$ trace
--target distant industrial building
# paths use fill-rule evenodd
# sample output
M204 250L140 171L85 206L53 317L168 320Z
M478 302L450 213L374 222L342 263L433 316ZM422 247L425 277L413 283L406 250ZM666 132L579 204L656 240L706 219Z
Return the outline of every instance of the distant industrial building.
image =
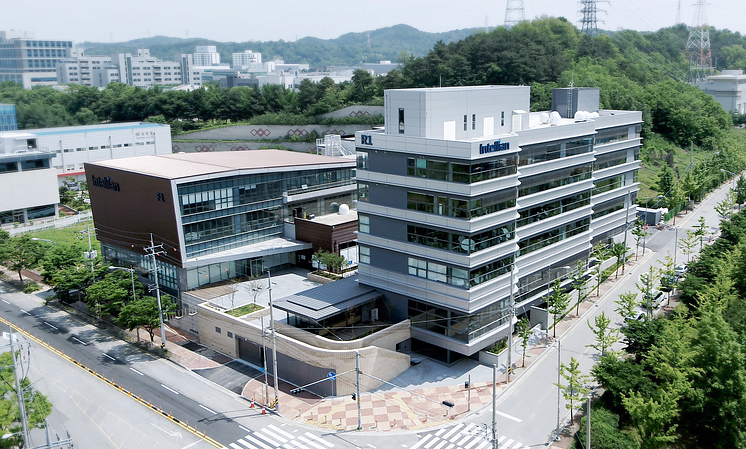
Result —
M197 66L205 66L220 65L220 55L217 51L215 46L197 46L194 54L193 55L194 64Z
M699 84L700 89L714 97L714 99L720 103L726 111L746 114L746 75L744 75L743 70L723 70L721 75L716 75L708 76L705 81Z
M73 57L76 53L71 40L36 40L34 32L17 30L0 31L0 81L12 81L22 84L25 89L37 85L57 85L57 72L56 67L60 59Z
M250 50L246 50L241 53L232 53L232 64L234 69L243 69L247 67L251 66L251 64L262 64L262 57L261 53L256 52L256 53Z
M16 109L16 106L12 104L0 104L0 131L14 131L18 129Z
M115 70L116 66L112 62L110 57L106 56L81 56L77 57L62 59L56 63L57 84L80 84L88 86L100 86L100 79L102 79L101 70ZM108 77L109 82L114 81L118 81L118 72L115 78ZM99 74L97 80L97 78L94 73Z

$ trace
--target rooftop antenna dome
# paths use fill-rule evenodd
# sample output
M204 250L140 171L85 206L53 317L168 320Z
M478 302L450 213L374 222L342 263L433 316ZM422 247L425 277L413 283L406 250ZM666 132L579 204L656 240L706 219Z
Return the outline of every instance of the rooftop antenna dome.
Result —
M561 118L560 114L556 111L552 111L550 115L550 123L552 126L556 126L560 124L561 120Z
M550 119L549 114L545 112L541 112L539 116L540 123L543 124L548 124Z
M341 215L349 215L350 209L349 211L349 206L346 204L341 204L339 207L338 214Z

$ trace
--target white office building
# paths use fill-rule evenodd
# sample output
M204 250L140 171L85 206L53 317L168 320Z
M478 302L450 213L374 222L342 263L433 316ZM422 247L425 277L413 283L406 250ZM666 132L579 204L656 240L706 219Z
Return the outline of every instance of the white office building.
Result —
M491 346L508 334L511 292L520 315L543 303L551 280L567 278L578 262L587 260L593 243L620 239L627 221L634 220L642 112L599 110L599 89L555 89L552 112L530 113L530 87L526 86L480 86L468 87L385 90L385 129L356 132L359 230L359 282L384 293L386 305L381 311L383 321L412 320L411 349L449 363Z
M72 40L36 40L34 32L17 30L0 31L0 81L14 81L22 84L25 89L37 85L57 85L57 72L56 67L59 60L76 56Z
M708 76L705 82L699 84L700 89L714 97L714 99L720 103L726 111L746 114L746 75L744 75L743 70L723 70L721 75Z
M57 84L79 84L89 86L98 86L93 76L93 72L98 69L107 68L112 69L113 65L110 57L106 56L81 56L77 57L63 59L57 62L56 70L57 74ZM118 81L118 74L116 81Z
M249 67L253 64L262 64L262 58L261 53L255 53L250 50L246 50L241 53L232 53L232 64L234 69L240 70L244 70Z
M196 51L193 55L194 65L199 66L205 66L220 65L220 55L217 51L215 46L197 46Z

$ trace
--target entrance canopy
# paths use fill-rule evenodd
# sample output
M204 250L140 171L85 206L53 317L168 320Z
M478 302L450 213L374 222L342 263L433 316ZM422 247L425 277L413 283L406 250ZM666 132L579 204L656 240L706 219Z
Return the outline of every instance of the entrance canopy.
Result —
M357 281L357 275L351 277L314 288L279 300L274 303L274 308L317 322L321 321L380 298L382 295L372 288L361 286Z

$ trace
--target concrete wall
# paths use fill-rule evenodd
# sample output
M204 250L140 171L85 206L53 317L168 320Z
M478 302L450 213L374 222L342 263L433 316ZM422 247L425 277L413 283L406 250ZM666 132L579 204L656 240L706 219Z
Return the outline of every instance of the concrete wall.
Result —
M336 111L318 115L317 117L321 119L329 118L358 117L377 115L384 115L384 106L378 106L352 105Z
M174 153L183 152L187 153L225 151L243 151L258 150L269 146L282 147L290 150L299 152L316 153L317 149L315 143L307 142L284 142L275 144L260 140L250 141L236 141L226 142L203 140L197 140L185 142L172 142L172 150Z
M391 348L395 348L396 344L409 338L409 324L408 320L359 340L348 342L336 342L324 339L289 326L284 326L276 323L278 331L276 339L278 353L282 354L309 365L322 368L340 374L355 368L355 352L360 354L360 371L385 380L390 380L402 373L409 367L410 359L409 355L396 352ZM237 318L223 313L204 304L199 304L198 309L200 336L200 343L236 358L238 357L238 349L237 336L260 345L262 341L261 327L249 323L268 313L266 309L242 318ZM336 395L350 394L355 391L354 374L351 373L337 378ZM360 391L367 391L382 384L366 376L360 376ZM280 379L290 377L291 372L283 376L283 366L277 366ZM294 338L286 336L281 332L292 330ZM315 346L300 339L315 343L321 346ZM379 343L382 347L372 346ZM310 382L318 379L306 379ZM228 332L233 336L228 338Z
M245 125L229 126L207 130L181 134L173 138L179 140L255 140L278 139L290 136L304 137L315 130L320 137L327 134L351 135L356 132L370 129L371 125L328 125L314 124L312 125Z

